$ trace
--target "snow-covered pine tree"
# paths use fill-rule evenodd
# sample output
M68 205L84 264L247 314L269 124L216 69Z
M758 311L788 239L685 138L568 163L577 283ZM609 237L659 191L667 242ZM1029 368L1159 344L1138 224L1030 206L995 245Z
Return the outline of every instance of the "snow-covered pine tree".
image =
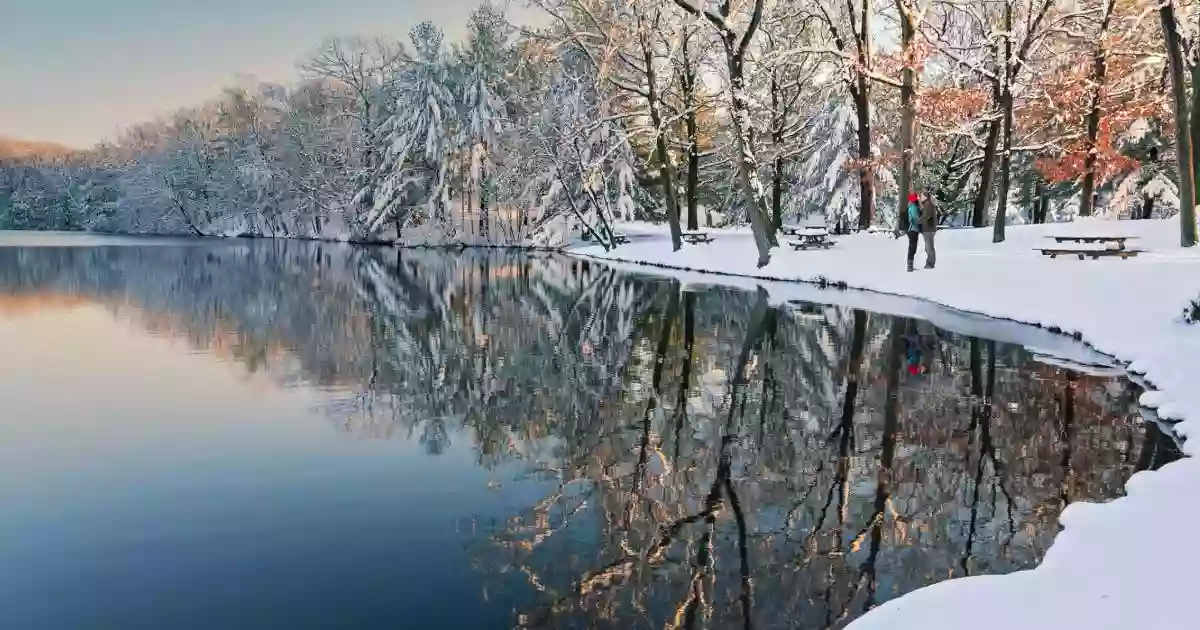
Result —
M813 113L810 123L811 137L822 140L797 160L792 188L795 193L790 197L789 212L811 219L821 217L833 231L844 233L856 226L861 206L859 197L861 188L857 170L853 165L856 158L856 117L853 102L843 93L830 94L819 111Z
M442 44L443 32L431 22L422 22L409 31L415 58L402 68L392 83L393 109L380 130L384 152L380 170L378 189L374 191L360 191L360 196L370 194L375 203L365 225L369 234L379 234L390 220L395 227L397 239L415 209L424 208L425 218L441 222L445 220L448 207L448 169L453 146L449 126L457 105L449 83L449 66Z
M478 233L483 239L490 240L490 218L496 198L496 188L492 174L495 168L492 156L499 147L508 118L506 104L510 91L506 85L508 70L511 63L511 50L509 46L509 26L501 10L487 2L474 9L469 19L467 40L460 57L461 77L459 103L459 146L466 149L470 158L470 180L467 185L478 189Z

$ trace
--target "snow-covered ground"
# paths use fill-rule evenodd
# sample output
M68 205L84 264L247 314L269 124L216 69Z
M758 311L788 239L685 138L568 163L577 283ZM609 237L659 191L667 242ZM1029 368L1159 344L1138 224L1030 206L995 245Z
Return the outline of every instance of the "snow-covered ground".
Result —
M618 227L632 242L607 253L597 245L572 247L571 253L610 261L668 266L677 270L664 271L686 282L766 287L774 301L802 300L853 305L884 312L921 317L952 327L972 326L972 317L936 306L1061 329L1124 361L1158 390L1145 393L1142 403L1157 410L1160 418L1180 421L1176 428L1178 435L1200 434L1200 325L1184 325L1180 317L1186 303L1200 295L1200 248L1180 248L1178 221L1113 221L1085 220L1067 224L1009 227L1007 242L993 245L991 229L941 231L937 236L937 269L905 272L905 241L881 233L844 236L829 250L795 252L781 243L768 266L757 269L753 240L747 230L711 230L715 241L672 252L666 227L627 223ZM1200 517L1200 458L1189 457L1152 472L1137 473L1128 483L1127 496L1105 504L1072 503L1060 518L1064 526L1040 567L1004 576L980 576L945 581L888 602L850 625L852 629L997 630L1136 628L1160 630L1200 628L1200 616L1192 607L1200 588L1194 576L1200 569L1200 547L1187 542ZM1128 246L1146 251L1137 257L1078 261L1075 257L1046 258L1033 248L1055 245L1048 235L1113 235L1137 237ZM767 280L827 280L891 295L821 290L813 286L772 282ZM1200 438L1184 443L1184 452L1194 457L1200 450ZM1045 340L1036 343L1051 354L1062 355ZM1003 325L992 324L985 334L1004 330ZM938 304L897 299L905 295ZM916 263L921 267L924 252L919 248ZM701 271L732 275L701 275Z

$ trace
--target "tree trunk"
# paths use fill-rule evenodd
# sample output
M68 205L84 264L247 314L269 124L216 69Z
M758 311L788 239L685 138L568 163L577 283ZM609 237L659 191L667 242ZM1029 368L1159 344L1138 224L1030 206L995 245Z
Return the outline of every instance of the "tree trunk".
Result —
M1004 113L1002 134L1001 161L998 188L997 208L994 223L993 243L997 243L1005 241L1005 232L1009 192L1011 179L1012 129L1014 123L1013 102L1013 95L1007 86L1002 101L1002 106Z
M679 457L683 427L687 412L688 393L692 376L692 367L694 354L695 326L695 307L696 293L688 291L683 294L684 321L683 326L684 357L682 365L675 411L675 461Z
M772 228L777 231L782 227L782 201L783 185L782 178L783 160L779 157L775 157L773 163L772 200Z
M1176 124L1176 143L1178 170L1180 175L1180 214L1181 246L1190 247L1197 244L1195 171L1191 143L1191 129L1189 121L1189 105L1186 92L1181 38L1177 26L1174 6L1171 1L1164 1L1160 7L1160 16L1169 71Z
M876 210L876 198L874 168L871 162L873 158L871 114L871 83L865 73L857 73L856 81L851 90L856 112L857 123L858 157L863 162L860 172L860 199L859 230L867 230L874 221ZM872 33L871 18L874 13L873 0L862 0L859 29L855 34L857 53L856 61L864 68L869 68L872 48Z
M1005 4L1004 19L1005 20L1003 68L1000 105L1003 115L1001 164L996 216L994 222L993 243L1004 242L1011 169L1011 158L1013 123L1013 101L1012 86L1016 72L1012 58L1013 0L1008 0Z
M1155 197L1149 194L1143 193L1142 205L1139 211L1139 216L1136 218L1144 220L1152 218L1153 211L1155 203Z
M678 199L674 169L666 140L666 133L661 115L653 51L647 39L646 29L639 15L638 21L641 28L641 42L647 82L647 100L651 121L655 128L655 142L660 164L661 177L673 250L678 251L682 246Z
M857 155L860 162L860 207L858 221L858 230L869 229L874 219L875 202L874 169L869 163L873 156L872 149L872 130L870 118L870 106L869 85L865 78L858 81L858 86L853 95L857 124Z
M699 229L698 220L698 194L700 157L697 145L697 133L696 118L694 112L689 114L687 118L688 147L688 169L686 186L687 204L687 226L689 231L695 231Z
M1026 190L1026 195L1022 205L1029 207L1029 223L1034 224L1038 223L1038 213L1040 205L1040 199L1042 188L1042 183L1039 176L1033 183L1033 191Z
M480 233L485 240L490 241L489 209L488 184L488 173L486 164L481 157L480 167L479 186L479 229ZM484 147L484 155L486 155L487 149L485 142Z
M1035 210L1033 222L1036 224L1045 224L1050 200L1044 183L1040 179L1036 185L1036 191Z
M1060 461L1060 467L1065 474L1062 483L1060 497L1063 508L1071 502L1072 478L1071 457L1072 459L1076 411L1076 384L1079 376L1074 372L1067 372L1067 377L1063 399L1063 415L1059 441L1062 446L1062 455Z
M904 358L904 340L903 331L907 321L896 317L891 324L890 347L886 359L886 396L883 429L876 489L872 515L869 522L870 538L867 557L862 564L861 573L866 579L867 598L866 607L874 607L877 588L876 564L882 545L882 531L890 499L893 476L893 468L899 425L899 391Z
M777 231L782 227L782 195L783 161L781 153L782 133L786 118L779 111L779 90L777 74L772 72L770 91L771 99L771 123L772 147L775 153L772 164L772 198L771 205L773 229Z
M987 210L990 205L995 170L995 162L999 141L1001 125L999 120L989 122L982 163L979 184L974 203L972 219L972 227L981 228L986 225ZM998 98L994 103L998 105Z
M671 235L673 251L679 251L682 246L678 201L675 181L674 171L667 148L665 134L659 131L656 141L657 151L660 157L660 166L662 174L662 182L667 210L667 217ZM658 115L652 116L656 127L661 121Z
M915 23L911 7L903 0L897 0L896 4L901 24L901 54L905 61L902 73L902 85L900 95L901 118L899 138L901 156L897 221L900 231L909 230L907 211L898 211L907 207L908 199L912 186L916 117L916 105L915 101L916 81L912 60L908 58L915 35Z
M1192 96L1190 112L1192 162L1193 170L1193 194L1196 199L1197 205L1200 205L1200 51L1197 51L1191 73L1191 82ZM1200 48L1200 36L1194 45Z
M1090 91L1090 103L1087 119L1086 155L1084 165L1084 176L1081 189L1080 216L1092 216L1096 204L1096 186L1097 142L1101 117L1101 102L1107 69L1107 56L1103 41L1107 31L1115 8L1116 0L1107 0L1100 26L1096 48L1094 52Z
M854 324L849 366L843 400L840 431L852 433L854 412L856 406L863 351L865 346L866 330L868 322L868 316L866 312L860 309L854 309ZM843 440L847 440L850 436L842 434Z
M739 156L739 180L758 252L757 266L762 267L770 263L770 250L778 244L764 206L763 192L758 173L758 165L754 150L750 113L750 106L745 86L744 67L744 52L736 49L730 33L725 39L730 78L731 111Z
M682 44L682 58L684 69L681 79L685 103L685 126L688 158L686 186L687 226L688 231L695 231L699 229L697 212L699 176L699 155L697 125L697 118L695 108L695 90L697 78L688 55L688 46L689 38L685 35Z
M661 394L661 384L663 372L669 347L675 320L678 316L680 287L678 283L673 281L670 285L670 292L667 308L660 331L660 335L655 356L655 366L652 373L652 386L655 396Z

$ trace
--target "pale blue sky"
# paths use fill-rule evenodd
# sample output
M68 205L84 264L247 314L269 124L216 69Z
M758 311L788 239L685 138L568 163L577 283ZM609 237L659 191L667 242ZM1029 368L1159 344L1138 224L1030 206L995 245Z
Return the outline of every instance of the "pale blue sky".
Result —
M264 80L287 81L299 76L295 65L330 35L390 35L407 41L407 29L421 20L434 20L453 38L460 35L470 10L482 0L0 0L0 136L87 146L131 124L152 119L175 108L197 104L217 94L222 87L234 83L238 75L252 75ZM514 9L524 3L512 1Z

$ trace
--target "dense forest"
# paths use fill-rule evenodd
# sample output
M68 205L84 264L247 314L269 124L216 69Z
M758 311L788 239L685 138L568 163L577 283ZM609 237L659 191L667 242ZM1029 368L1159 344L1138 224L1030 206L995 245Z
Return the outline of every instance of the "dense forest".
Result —
M765 260L779 224L804 216L840 231L897 226L896 201L915 188L935 193L943 225L993 226L996 240L1004 240L1005 225L1096 215L1133 219L1181 215L1183 244L1195 243L1194 198L1200 175L1191 146L1200 144L1200 4L1192 0L850 0L837 4L826 0L532 0L546 18L536 26L511 24L498 7L485 3L472 12L462 41L447 41L437 25L422 22L404 40L331 39L298 65L298 77L290 84L256 83L230 88L213 100L135 127L87 151L16 151L0 156L0 228L436 242L561 243L578 236L610 243L612 222L637 218L669 222L678 249L680 231L706 225L749 223Z

